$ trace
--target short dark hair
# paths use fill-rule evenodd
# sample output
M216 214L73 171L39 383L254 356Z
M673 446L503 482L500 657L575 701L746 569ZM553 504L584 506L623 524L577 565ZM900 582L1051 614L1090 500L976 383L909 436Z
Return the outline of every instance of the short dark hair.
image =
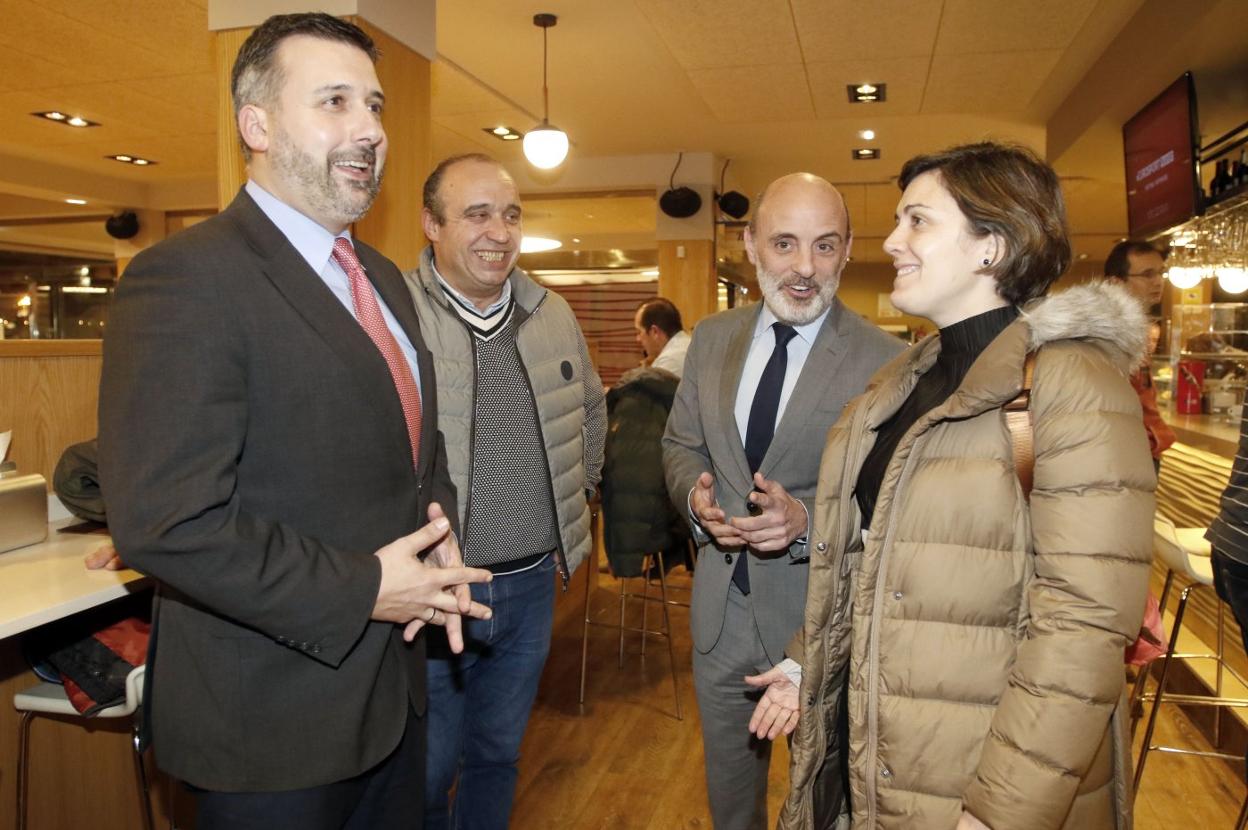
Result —
M1168 249L1162 250L1157 248L1147 241L1136 239L1127 239L1116 244L1109 254L1105 262L1104 271L1106 276L1124 280L1128 277L1130 270L1129 255L1133 254L1137 255L1156 254L1162 257L1164 262L1169 253Z
M989 142L956 146L938 153L917 156L904 163L898 183L903 191L917 176L934 170L966 218L972 233L979 239L994 233L1005 242L1005 250L999 261L981 270L994 276L1000 296L1017 306L1044 295L1070 264L1071 254L1063 195L1057 175L1036 153L1022 146Z
M431 214L438 225L444 225L446 221L445 208L441 201L439 193L441 182L447 170L459 163L471 161L492 164L501 168L502 164L492 157L484 153L475 152L448 157L437 164L424 182L422 194L423 207Z
M277 98L283 79L282 69L276 59L277 51L283 41L292 36L303 35L344 43L357 47L375 64L381 55L371 37L356 25L328 14L317 12L276 15L270 16L248 36L241 47L232 69L231 90L235 115L248 103L271 108ZM250 160L251 152L240 136L240 143L245 158Z
M656 326L670 338L684 329L679 310L668 298L656 297L643 302L639 309L640 313L639 320L642 329L647 330L652 326Z

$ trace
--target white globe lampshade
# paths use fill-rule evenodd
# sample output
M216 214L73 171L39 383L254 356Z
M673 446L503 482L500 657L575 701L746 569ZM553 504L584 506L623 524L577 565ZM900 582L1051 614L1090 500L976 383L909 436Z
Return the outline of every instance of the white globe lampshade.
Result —
M1199 268L1183 267L1174 266L1168 269L1167 276L1172 285L1180 289L1185 289L1192 288L1200 282L1203 276Z
M540 169L552 169L561 164L567 156L569 145L567 134L546 122L544 122L536 128L525 134L523 141L523 152L528 161L534 166Z
M1223 291L1232 294L1239 294L1248 289L1248 270L1236 267L1222 267L1215 270L1218 282Z

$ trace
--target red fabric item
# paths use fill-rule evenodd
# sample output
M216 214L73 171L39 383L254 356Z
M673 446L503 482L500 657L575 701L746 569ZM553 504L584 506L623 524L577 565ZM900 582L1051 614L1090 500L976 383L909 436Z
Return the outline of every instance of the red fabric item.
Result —
M408 429L414 467L418 464L422 423L421 398L410 367L397 342L387 326L371 284L349 240L340 236L335 241L332 254L349 278L355 314L359 323L375 344L389 367L402 407Z
M1165 654L1168 642L1164 628L1158 600L1150 592L1146 599L1145 612L1139 635L1134 643L1127 647L1124 658L1126 665L1142 667Z
M145 664L150 636L150 623L137 617L129 617L94 633L90 636L109 649L122 661L132 667ZM62 673L61 678L68 698L77 711L84 714L91 714L112 702L95 700L67 675Z
M1148 437L1152 456L1156 459L1176 441L1175 434L1162 418L1158 409L1155 392L1147 366L1132 374L1130 381L1138 396L1142 407L1143 421Z

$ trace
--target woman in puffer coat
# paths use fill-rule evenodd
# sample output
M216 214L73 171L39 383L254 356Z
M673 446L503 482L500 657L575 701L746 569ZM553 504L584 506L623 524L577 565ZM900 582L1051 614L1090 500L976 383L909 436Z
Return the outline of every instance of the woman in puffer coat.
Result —
M804 626L788 652L801 666L800 692L776 669L754 720L758 733L773 736L797 723L792 743L791 788L778 826L811 830L834 827L980 830L1122 830L1131 826L1128 747L1123 726L1123 648L1138 634L1151 556L1154 475L1137 399L1126 377L1142 358L1144 311L1119 288L1097 283L1043 298L1071 258L1060 189L1055 173L1028 150L982 143L913 159L903 167L896 228L884 244L898 271L891 300L900 310L932 320L941 329L879 371L867 393L852 402L827 438L813 520L809 589ZM1021 391L1027 354L1036 353L1030 409L1034 430L1034 490L1024 496L1002 408Z

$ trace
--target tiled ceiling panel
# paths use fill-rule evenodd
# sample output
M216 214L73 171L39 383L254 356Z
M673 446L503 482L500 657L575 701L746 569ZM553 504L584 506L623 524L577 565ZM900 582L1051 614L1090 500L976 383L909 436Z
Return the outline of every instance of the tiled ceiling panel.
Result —
M1002 2L998 0L943 0L944 9L935 51L939 54L951 55L1030 50L1062 49L1069 45L1097 4L1099 0L1024 0L1017 2Z
M950 113L1019 114L1025 111L1063 53L1058 50L1040 51L962 55L937 55L933 60L929 81L923 100L922 113Z
M868 118L918 114L926 87L929 58L925 57L889 58L820 62L808 63L808 75L818 118ZM884 102L865 104L851 104L848 100L846 84L887 82L887 96Z
M792 63L801 57L788 0L683 0L679 3L668 0L635 0L636 5L647 18L676 60L686 69Z
M936 39L942 6L941 2L915 2L911 0L876 0L868 4L853 0L791 0L798 34L806 61L812 62L923 56L931 54Z
M815 116L803 66L799 64L784 65L740 67L694 70L689 72L690 79L718 120L725 123L741 122L809 120Z

